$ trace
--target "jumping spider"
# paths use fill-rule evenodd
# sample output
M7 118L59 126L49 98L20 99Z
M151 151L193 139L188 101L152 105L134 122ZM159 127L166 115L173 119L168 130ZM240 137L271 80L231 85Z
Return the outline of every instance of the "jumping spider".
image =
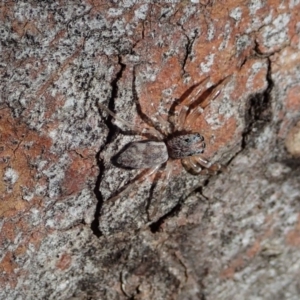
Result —
M173 168L172 163L174 160L181 159L181 163L187 171L195 175L215 173L223 168L220 164L212 164L202 156L205 149L204 137L198 132L192 132L191 126L196 120L210 102L220 96L222 89L228 82L231 77L227 77L215 85L206 90L209 78L193 86L191 91L187 97L177 104L173 106L174 112L173 119L169 116L168 120L163 119L159 114L158 116L160 127L150 118L145 123L151 122L150 126L140 127L123 120L101 103L99 103L99 107L103 110L135 132L142 136L146 136L148 139L127 144L113 159L115 165L129 169L149 169L140 176L137 176L137 180L128 184L124 189L108 200L114 200L120 197L135 185L165 166L166 171L165 176L164 187L166 186Z

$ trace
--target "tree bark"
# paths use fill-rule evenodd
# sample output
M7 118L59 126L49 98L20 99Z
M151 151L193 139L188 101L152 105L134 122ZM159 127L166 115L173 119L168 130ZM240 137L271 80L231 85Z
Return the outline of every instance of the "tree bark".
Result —
M1 61L0 140L0 230L0 299L298 299L300 292L300 99L300 29L299 4L295 1L225 1L98 1L81 1L37 2L33 1L3 2L0 7ZM204 112L185 124L184 132L201 133L207 145L202 157L213 163L225 166L218 174L192 174L186 171L179 159L171 159L155 173L142 169L127 170L113 163L113 157L131 142L149 139L156 130L170 126L171 136L176 130L176 116L202 83L204 91L188 105L191 111L204 106ZM110 116L104 106L114 112L117 118ZM155 135L154 139L164 142L164 138Z

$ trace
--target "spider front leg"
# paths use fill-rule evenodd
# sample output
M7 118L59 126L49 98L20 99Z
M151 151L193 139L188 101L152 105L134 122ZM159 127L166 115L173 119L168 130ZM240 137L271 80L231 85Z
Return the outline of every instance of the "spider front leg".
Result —
M184 158L181 161L185 169L193 174L198 175L213 175L224 168L221 164L217 163L216 164L212 164L207 160L200 156L194 156L190 157Z
M196 85L196 86L192 91L187 97L187 98L182 101L179 106L179 111L177 119L175 123L175 127L179 132L183 128L189 109L190 105L199 99L205 89L208 82L209 82L209 78L206 78L206 79Z
M199 104L196 102L192 103L190 107L192 108L187 116L185 120L186 128L190 128L196 121L205 108L213 101L223 95L224 88L231 78L231 76L230 76L228 77L227 77L218 84L217 85L210 88L205 92L202 94L203 98Z
M185 101L182 102L177 121L177 129L180 130L183 128L190 129L191 125L195 123L195 122L199 116L208 105L222 94L224 86L228 83L232 76L229 76L216 85L209 88L209 89L205 90L206 85L209 81L209 77L197 85Z

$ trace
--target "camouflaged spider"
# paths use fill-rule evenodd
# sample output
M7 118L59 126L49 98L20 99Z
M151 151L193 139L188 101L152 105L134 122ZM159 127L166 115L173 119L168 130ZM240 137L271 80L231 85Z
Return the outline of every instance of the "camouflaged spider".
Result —
M138 141L127 144L114 158L114 162L117 166L129 169L149 169L135 181L127 185L125 189L109 200L114 200L120 197L135 185L154 173L166 163L166 177L165 184L167 183L172 171L172 161L179 159L186 170L194 175L203 174L215 173L223 167L218 163L213 165L207 160L202 155L205 149L204 137L198 132L191 132L191 126L203 111L206 106L220 95L223 87L227 84L230 77L227 77L216 85L209 88L205 89L209 81L209 78L195 85L189 95L174 107L180 107L175 111L173 120L168 119L167 121L158 115L160 126L155 126L155 122L149 117L152 127L140 127L123 120L101 103L99 103L99 107L132 130L136 132L140 135L145 135L150 138L146 140Z

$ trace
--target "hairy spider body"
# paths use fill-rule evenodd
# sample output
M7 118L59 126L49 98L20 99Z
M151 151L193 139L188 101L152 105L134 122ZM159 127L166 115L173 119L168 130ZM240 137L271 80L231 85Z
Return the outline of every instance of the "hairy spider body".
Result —
M99 103L100 108L125 125L134 131L152 138L150 139L130 143L123 148L112 160L114 164L120 167L132 169L148 169L148 171L143 173L137 180L128 184L119 194L109 199L114 199L118 198L124 193L132 189L132 185L138 183L155 172L166 163L165 186L172 171L172 164L168 161L179 159L186 170L193 174L207 174L211 172L215 172L221 169L221 165L217 164L213 165L202 156L205 149L204 137L199 133L192 132L191 126L197 119L207 105L221 94L222 87L227 83L230 77L227 77L218 84L207 89L205 88L209 81L208 78L194 86L190 94L177 105L179 108L175 113L175 120L166 120L161 116L157 114L156 119L160 121L159 127L150 117L145 123L152 126L139 127L120 118L105 106Z

